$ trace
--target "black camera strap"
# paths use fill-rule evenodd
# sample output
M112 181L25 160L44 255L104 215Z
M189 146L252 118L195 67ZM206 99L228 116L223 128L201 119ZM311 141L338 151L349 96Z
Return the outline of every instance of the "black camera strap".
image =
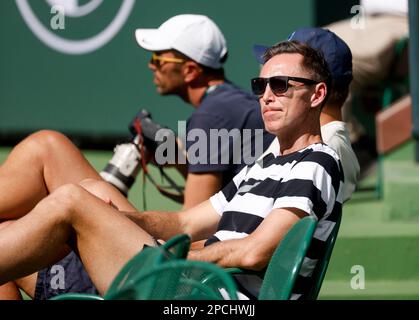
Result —
M160 193L169 198L179 203L183 204L184 200L184 188L178 185L174 181L170 176L166 174L162 167L158 167L162 177L168 181L169 185L168 187L164 187L158 184L154 179L148 172L146 176L158 190ZM177 192L172 192L167 190L168 189L173 189Z

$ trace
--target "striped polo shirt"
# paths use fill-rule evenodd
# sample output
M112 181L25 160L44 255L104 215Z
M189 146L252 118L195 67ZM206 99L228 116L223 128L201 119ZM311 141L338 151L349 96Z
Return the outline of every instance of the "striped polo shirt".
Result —
M294 291L293 298L300 298L311 285L310 278L320 253L325 248L325 243L333 228L342 208L343 173L341 164L338 156L333 149L322 143L317 143L295 152L281 156L270 153L250 166L244 167L225 188L210 198L213 207L221 216L217 231L214 235L207 240L206 245L219 241L244 238L255 230L274 208L298 208L317 218L318 222L312 243L304 260Z

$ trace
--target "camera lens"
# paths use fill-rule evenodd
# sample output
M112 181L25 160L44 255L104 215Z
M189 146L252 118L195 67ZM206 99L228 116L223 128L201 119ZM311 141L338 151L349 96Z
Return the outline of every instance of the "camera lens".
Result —
M108 163L104 169L100 174L102 178L117 187L126 197L130 189L135 181L140 169L140 165L141 157L136 145L133 143L128 143L124 144L116 145L113 157Z

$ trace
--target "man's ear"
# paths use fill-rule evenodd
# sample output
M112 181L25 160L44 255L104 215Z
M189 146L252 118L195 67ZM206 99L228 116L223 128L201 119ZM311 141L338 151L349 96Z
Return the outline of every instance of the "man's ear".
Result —
M192 61L187 61L183 64L182 73L183 71L184 80L187 84L188 83L192 82L199 77L203 70L202 69L196 62Z
M319 82L321 83L316 84L314 93L312 94L311 99L311 106L313 107L317 107L321 105L325 99L327 95L327 87L325 83L323 82Z

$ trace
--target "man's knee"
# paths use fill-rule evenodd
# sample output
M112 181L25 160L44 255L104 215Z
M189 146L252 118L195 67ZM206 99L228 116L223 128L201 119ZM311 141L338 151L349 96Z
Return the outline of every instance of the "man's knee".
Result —
M53 191L48 197L41 201L38 205L43 207L52 214L61 215L63 219L67 220L70 219L72 214L77 211L76 209L79 204L83 203L86 192L82 187L76 184L66 184Z
M21 160L26 159L32 162L38 160L45 160L56 152L61 152L63 146L67 146L72 144L68 138L62 134L58 132L50 130L42 130L28 136L18 144L16 145L11 154L11 159L16 162L16 158Z
M55 191L50 194L51 199L62 204L66 207L71 207L76 203L82 201L82 198L86 192L82 187L77 184L70 183L59 187Z
M61 145L64 145L70 143L70 140L66 136L61 133L57 131L49 130L42 130L32 134L28 137L25 140L35 146L43 150L50 152L55 149Z

